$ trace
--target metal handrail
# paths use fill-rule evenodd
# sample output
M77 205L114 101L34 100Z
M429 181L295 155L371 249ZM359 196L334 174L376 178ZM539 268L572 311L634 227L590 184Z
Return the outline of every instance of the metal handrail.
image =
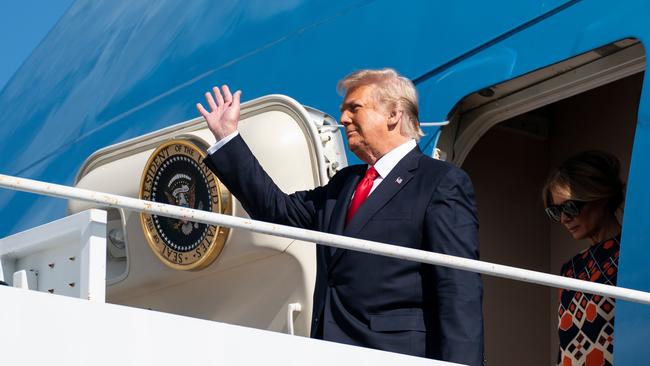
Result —
M207 224L249 230L255 232L284 237L352 250L463 270L504 278L554 287L586 292L644 304L650 304L650 293L637 290L596 283L482 261L448 255L326 233L231 216L210 212L105 193L0 174L0 187L51 196L97 203L109 207L115 207Z

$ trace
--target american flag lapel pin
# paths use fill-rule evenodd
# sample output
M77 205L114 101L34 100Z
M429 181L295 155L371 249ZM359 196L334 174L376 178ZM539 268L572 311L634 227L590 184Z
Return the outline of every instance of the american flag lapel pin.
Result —
M401 177L397 177L395 182L398 184L401 184L403 180Z

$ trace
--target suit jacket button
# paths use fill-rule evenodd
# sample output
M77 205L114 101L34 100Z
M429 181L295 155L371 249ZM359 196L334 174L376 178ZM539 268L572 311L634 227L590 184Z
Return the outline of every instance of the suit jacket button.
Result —
M329 279L328 282L329 287L334 287L334 281L331 279Z

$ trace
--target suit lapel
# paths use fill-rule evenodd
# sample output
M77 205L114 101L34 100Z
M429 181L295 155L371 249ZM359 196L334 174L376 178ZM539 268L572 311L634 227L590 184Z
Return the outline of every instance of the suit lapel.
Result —
M341 191L333 209L330 220L329 227L327 232L342 235L345 228L345 219L350 201L351 201L351 197L359 181L365 173L365 165L360 165L358 169L350 174L346 179L342 187ZM326 251L329 257L339 250L334 247L328 247Z
M344 223L345 217L352 192L350 192L344 205L342 217L343 235L348 236L354 236L360 232L368 221L398 193L412 178L418 166L419 159L422 154L417 146L407 154L391 171L375 189L361 206L346 227ZM339 249L334 251L329 268L331 269L338 260L344 251ZM351 191L353 191L360 177L357 177Z

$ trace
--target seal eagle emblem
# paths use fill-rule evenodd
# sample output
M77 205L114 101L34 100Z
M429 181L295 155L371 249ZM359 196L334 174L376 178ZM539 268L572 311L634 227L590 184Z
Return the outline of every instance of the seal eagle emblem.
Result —
M154 151L148 160L143 173L140 190L140 199L226 214L232 213L230 193L202 162L206 154L189 140L172 140L161 145ZM161 261L174 269L189 270L196 270L204 268L213 262L221 251L229 232L228 228L203 224L187 220L170 218L151 214L141 213L141 222L148 244Z

